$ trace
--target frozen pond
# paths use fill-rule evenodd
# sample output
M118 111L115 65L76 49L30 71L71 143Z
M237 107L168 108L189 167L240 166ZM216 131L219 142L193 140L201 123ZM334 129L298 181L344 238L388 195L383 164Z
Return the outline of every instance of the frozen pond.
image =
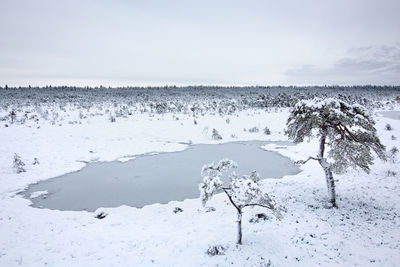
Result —
M382 115L382 116L387 118L400 120L400 111L383 111L378 113Z
M279 178L285 175L297 174L300 170L291 160L274 152L262 150L261 146L271 142L253 141L249 142L235 142L217 145L193 145L184 151L178 152L139 156L135 159L125 162L105 162L91 163L79 171L68 174L32 185L23 193L25 197L31 198L34 207L64 210L84 210L93 211L100 207L116 207L122 205L127 205L137 207L157 203L167 203L173 200L180 201L186 199L199 197L198 185L202 180L200 174L201 168L205 164L225 158L231 159L237 162L239 167L236 171L239 174L248 174L253 170L257 170L262 178ZM274 144L289 145L286 141ZM40 195L47 192L47 195Z

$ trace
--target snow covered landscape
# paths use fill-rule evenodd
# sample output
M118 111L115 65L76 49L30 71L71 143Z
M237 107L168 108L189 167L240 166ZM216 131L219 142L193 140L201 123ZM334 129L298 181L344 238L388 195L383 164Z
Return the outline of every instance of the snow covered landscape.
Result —
M95 212L42 209L31 207L31 200L20 194L28 185L82 169L85 165L96 162L132 159L145 153L182 151L196 144L217 144L236 141L262 140L267 141L288 141L285 130L290 111L296 101L290 88L280 102L273 103L264 99L274 99L276 89L260 89L251 97L245 96L244 91L252 93L249 89L236 88L228 105L224 96L210 97L210 91L219 96L222 89L206 90L189 100L183 96L175 96L179 89L170 89L175 101L156 102L137 100L129 104L119 101L102 100L94 94L91 106L81 99L84 91L65 88L52 89L54 94L45 93L38 89L2 89L1 93L0 164L0 266L71 266L94 265L99 266L122 265L143 266L202 266L314 266L318 265L327 266L396 266L400 260L399 175L400 169L395 153L385 162L375 157L370 173L350 169L343 174L335 175L338 208L329 208L323 169L314 160L300 166L301 173L277 179L261 179L263 190L273 197L282 214L278 219L267 209L260 207L248 207L243 212L243 245L236 245L236 212L224 193L217 194L203 207L200 197L167 203L147 205L142 208L127 206L98 208ZM325 93L356 103L365 101L376 123L377 134L389 153L392 147L398 147L400 120L386 117L382 110L399 110L399 88L381 88L380 94L370 94L374 90L347 88L331 88ZM294 161L303 160L318 153L319 139L313 138L295 145L266 144L263 149L276 152ZM305 88L296 90L298 99L315 99L314 90ZM113 94L118 100L118 92L125 92L124 99L136 94L135 89L113 89ZM18 172L13 163L15 152L19 155L24 171ZM48 192L39 191L30 198L47 196ZM151 99L154 92L150 90L142 99ZM212 137L215 128L222 139ZM260 162L253 158L260 166L270 162ZM162 107L162 112L152 107ZM202 166L198 166L199 178Z
M236 266L272 267L357 266L400 267L400 0L337 0L333 1L185 0L108 1L104 0L0 0L0 267L27 266L75 267L86 266L135 266L141 267Z

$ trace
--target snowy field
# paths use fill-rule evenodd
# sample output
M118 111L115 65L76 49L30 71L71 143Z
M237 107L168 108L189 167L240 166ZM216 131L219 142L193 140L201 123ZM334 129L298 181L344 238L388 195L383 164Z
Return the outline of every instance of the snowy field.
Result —
M271 216L257 223L248 222L257 212L271 213L261 208L249 208L244 212L243 227L243 245L236 245L236 212L224 194L219 194L208 203L216 211L206 212L198 199L150 205L140 209L132 207L102 208L93 213L84 211L63 211L32 208L29 201L18 194L30 184L81 169L89 162L123 160L145 153L180 151L186 149L189 144L215 144L224 142L254 140L287 141L284 131L290 108L300 99L314 97L316 90L297 90L282 94L282 89L269 93L259 89L251 89L247 96L246 89L222 91L215 89L202 93L184 94L162 91L164 102L156 102L157 93L146 95L143 91L132 97L123 90L111 100L105 95L93 97L89 91L84 94L68 90L58 98L56 92L40 94L36 91L22 90L16 91L0 89L0 243L0 266L319 266L400 266L400 168L397 160L385 162L376 159L369 175L359 171L350 170L345 174L334 176L337 181L338 208L326 208L327 192L323 171L317 162L311 161L300 167L302 171L297 175L263 181L265 191L274 196L277 203L284 208L282 219L278 220ZM388 150L395 146L399 148L400 120L381 117L376 110L400 110L398 87L379 94L354 88L350 93L329 89L323 94L336 96L365 105L374 115L378 135ZM303 160L318 152L318 139L283 148L268 144L264 149L278 152L294 160ZM18 173L12 168L14 153L18 153L25 165L26 172ZM225 247L222 255L209 256L206 252L209 247L217 245ZM213 140L212 129L217 129L223 140ZM102 219L94 218L102 212L108 216ZM269 127L270 135L264 134L264 127ZM176 207L182 208L182 212L174 213ZM259 131L248 131L255 126ZM33 164L36 157L40 164ZM387 123L393 128L387 131Z

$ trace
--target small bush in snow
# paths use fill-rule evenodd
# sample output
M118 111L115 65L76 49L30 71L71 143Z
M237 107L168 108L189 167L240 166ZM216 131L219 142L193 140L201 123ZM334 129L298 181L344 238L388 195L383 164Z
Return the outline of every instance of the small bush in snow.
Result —
M392 135L391 138L391 140L396 140L397 139L396 136Z
M183 212L183 209L179 207L175 207L173 211L175 214L178 213Z
M216 211L215 207L205 207L205 212L212 212Z
M228 117L226 120L227 125L228 124L230 123L230 119Z
M258 223L264 221L266 221L270 218L264 213L258 213L254 215L249 221L251 223Z
M255 126L251 128L248 130L250 133L255 133L259 132L259 129Z
M215 140L221 140L222 138L222 137L215 128L214 130L213 128L212 134L212 138Z
M11 120L11 124L12 122L13 124L16 119L17 118L15 110L13 109L9 114Z
M395 171L389 170L387 172L387 176L390 177L395 177L397 174Z
M209 247L206 252L206 254L210 256L223 255L225 254L226 248L221 245L216 245L212 246L209 246Z
M395 147L393 147L389 150L389 154L388 156L390 160L390 162L395 163L397 160L397 155L399 151L398 148L394 146Z
M40 164L37 158L35 156L33 163L31 164L36 165Z
M273 201L270 196L262 191L260 180L258 173L254 171L249 175L238 176L233 170L229 176L230 180L230 184L225 187L221 179L223 172L237 168L237 164L233 161L228 159L224 159L217 164L211 163L213 164L204 165L201 172L204 182L199 184L200 196L203 206L211 199L214 194L220 191L224 191L232 205L233 205L237 212L237 226L238 230L237 240L237 244L242 244L242 215L244 207L253 206L258 206L270 209L277 218L280 219L280 214Z
M110 122L113 122L111 123L116 122L116 120L115 116L112 116L111 114L110 118Z
M393 130L392 126L390 124L386 124L384 129L388 131L389 131Z
M263 130L265 135L270 135L271 133L270 129L266 126Z
M16 153L14 154L13 167L17 173L26 172L25 167L24 169L25 164L21 159L19 155Z
M266 262L264 258L261 257L261 261L262 260L259 264L261 264L258 266L263 267L269 267L273 266L271 260L269 260Z
M104 212L101 212L95 215L96 220L97 219L103 219L108 215Z

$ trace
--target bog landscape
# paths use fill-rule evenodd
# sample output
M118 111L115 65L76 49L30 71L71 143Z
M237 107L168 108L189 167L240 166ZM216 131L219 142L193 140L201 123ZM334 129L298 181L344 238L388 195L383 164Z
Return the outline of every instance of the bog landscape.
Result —
M195 265L299 265L396 265L399 249L399 182L398 143L400 124L400 92L398 87L330 87L284 88L262 87L230 88L223 87L101 88L1 88L1 176L0 229L2 238L0 264L5 265L110 265L128 262L133 265L185 265L188 261ZM326 135L325 152L321 152L322 134ZM326 130L319 128L325 122Z
M0 0L0 267L28 266L81 267L101 266L176 267L208 266L267 267L344 267L359 266L397 267L400 263L400 0L283 0L279 1L263 0L153 0L139 1L117 0Z

